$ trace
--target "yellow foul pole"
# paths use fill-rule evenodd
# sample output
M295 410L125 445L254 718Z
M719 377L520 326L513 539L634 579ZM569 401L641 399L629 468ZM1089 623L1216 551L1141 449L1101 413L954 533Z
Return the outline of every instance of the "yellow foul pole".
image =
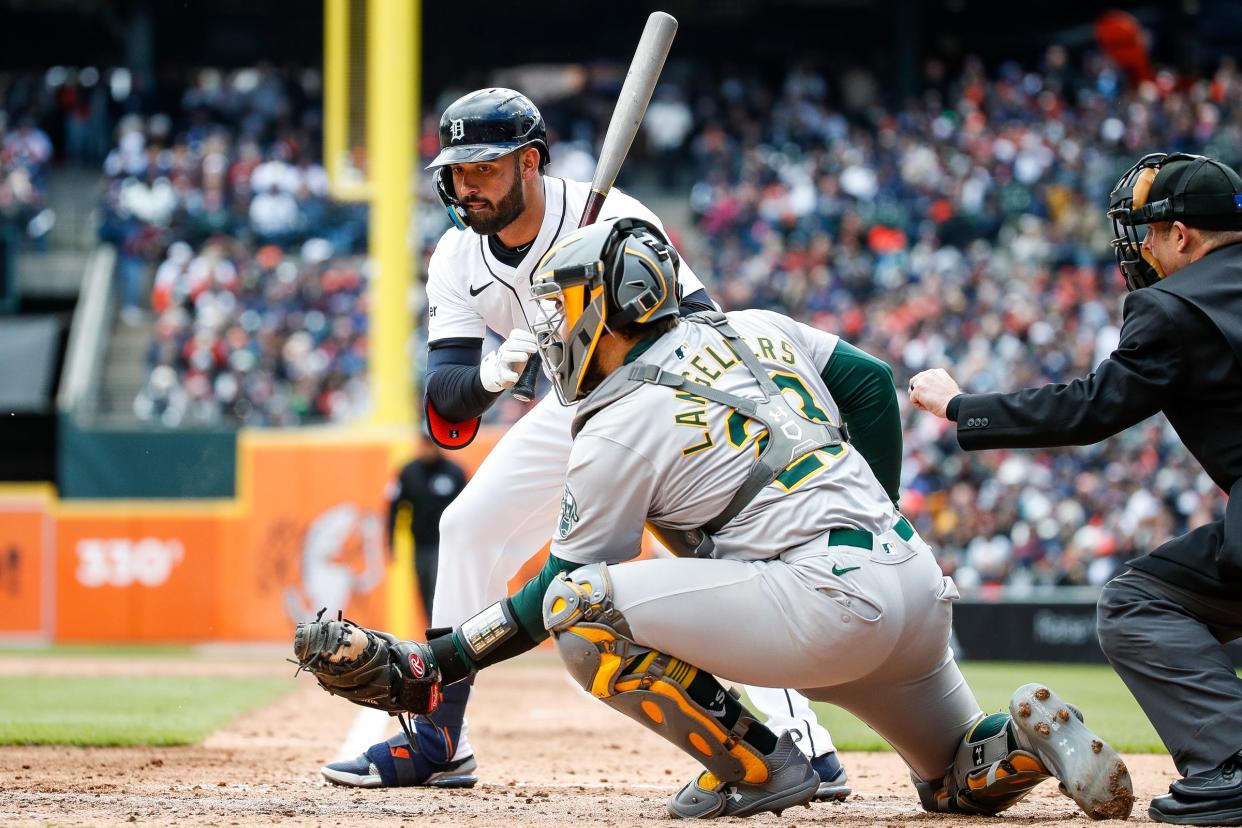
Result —
M411 352L414 330L413 312L408 303L416 269L409 241L414 209L414 163L417 149L418 75L420 60L421 0L367 0L367 27L366 132L370 202L369 251L373 270L370 287L369 382L373 399L373 424L406 430L405 438L394 443L394 460L408 451L408 436L412 436L415 414ZM386 583L389 629L406 638L414 635L413 554L405 521L394 537L394 563Z
M348 105L347 93L348 83L348 48L349 0L325 0L324 101L324 165L329 174L329 180L334 196L343 176L342 169L346 156Z
M421 0L369 0L367 19L367 137L371 204L369 245L373 271L370 290L369 376L374 408L373 422L380 425L413 425L414 419L412 368L409 351L413 338L413 322L409 299L415 268L408 240L413 216L413 183L417 121L417 68L420 61L418 28L421 17Z

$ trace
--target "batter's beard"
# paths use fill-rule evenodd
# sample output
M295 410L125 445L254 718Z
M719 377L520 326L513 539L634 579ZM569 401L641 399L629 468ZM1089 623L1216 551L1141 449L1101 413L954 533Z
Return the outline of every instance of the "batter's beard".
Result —
M511 188L487 214L483 214L467 210L468 226L480 235L488 236L497 234L520 216L526 208L526 203L520 175L515 172L514 182Z

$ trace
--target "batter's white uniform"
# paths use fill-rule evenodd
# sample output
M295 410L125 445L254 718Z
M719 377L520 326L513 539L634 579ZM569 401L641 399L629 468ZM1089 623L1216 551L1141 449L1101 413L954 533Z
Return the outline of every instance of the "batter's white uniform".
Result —
M941 573L931 551L898 513L861 454L845 443L800 458L714 535L714 559L680 558L618 563L634 556L648 521L667 537L704 526L723 511L752 469L762 428L726 406L662 385L632 383L633 391L594 411L574 439L553 554L576 564L609 563L613 607L623 616L635 642L730 680L800 688L812 698L848 708L885 738L923 780L938 780L949 770L963 735L981 713L949 650L954 583ZM791 402L810 418L840 424L840 413L819 375L838 339L773 312L753 310L728 313L729 322ZM637 359L735 396L759 398L759 386L713 326L683 321ZM618 377L615 373L579 405L589 412L609 397Z
M548 394L505 433L464 489L442 516L438 574L431 626L453 627L507 595L507 583L549 538L555 528L571 446L570 425L575 408L561 406L553 394ZM529 288L535 266L554 243L577 228L590 188L588 184L544 176L545 214L540 231L518 268L507 266L492 254L486 238L470 230L447 229L428 262L428 342L451 338L482 338L488 328L504 338L513 328L529 328L537 313ZM834 749L828 732L817 723L805 697L786 691L747 686L750 697L775 731L792 730L805 753L817 755ZM605 202L600 217L634 216L663 227L658 218L637 200L613 188ZM683 297L704 287L683 259L679 278ZM455 753L456 759L472 754L464 728Z

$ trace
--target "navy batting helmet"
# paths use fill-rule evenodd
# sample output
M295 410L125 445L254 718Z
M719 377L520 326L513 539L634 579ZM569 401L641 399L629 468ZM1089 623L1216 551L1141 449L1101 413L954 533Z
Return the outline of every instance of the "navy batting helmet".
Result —
M469 93L454 102L444 111L440 121L439 132L441 151L426 169L435 171L437 191L455 225L462 230L468 224L467 213L456 196L450 169L452 165L490 161L528 146L537 146L541 157L541 170L550 161L545 122L536 106L525 96L514 90L502 88L488 88Z

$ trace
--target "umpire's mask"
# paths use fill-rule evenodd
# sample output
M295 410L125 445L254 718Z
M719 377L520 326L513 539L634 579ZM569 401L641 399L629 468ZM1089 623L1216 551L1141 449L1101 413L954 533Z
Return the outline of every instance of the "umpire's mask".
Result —
M584 381L599 339L606 333L635 325L643 325L678 313L678 255L659 228L639 218L613 218L576 230L551 249L542 259L532 280L532 294L539 302L539 316L532 327L537 336L542 357L552 376L552 384L562 404L568 405L586 396Z
M1111 194L1108 215L1113 224L1115 237L1112 244L1128 289L1132 291L1154 284L1165 276L1160 264L1143 246L1138 227L1161 222L1181 221L1189 227L1213 230L1242 229L1242 178L1231 168L1215 159L1183 153L1153 153L1143 157L1120 178Z

